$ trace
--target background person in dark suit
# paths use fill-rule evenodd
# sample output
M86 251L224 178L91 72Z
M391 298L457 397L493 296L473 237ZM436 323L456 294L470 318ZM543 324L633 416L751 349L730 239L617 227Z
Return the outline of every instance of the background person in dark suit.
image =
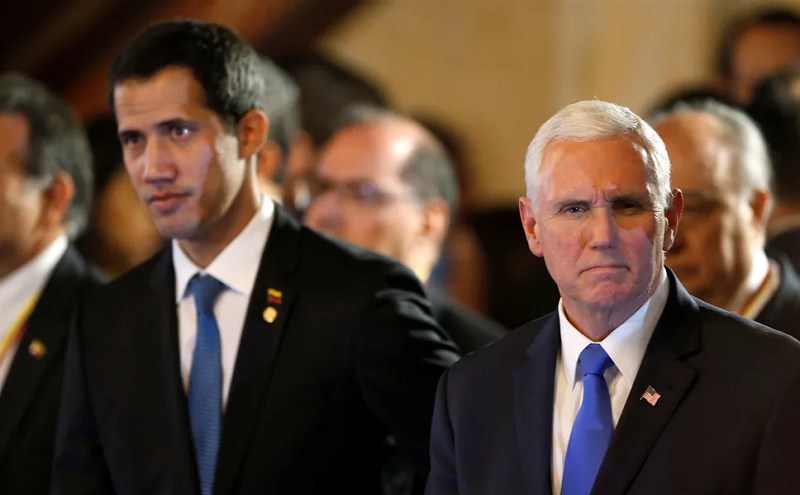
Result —
M654 127L664 142L670 157L672 186L683 191L684 206L680 229L666 261L689 293L712 305L725 309L796 337L800 337L800 279L788 260L783 256L772 254L770 258L765 251L767 225L773 206L773 197L771 192L772 172L766 144L755 123L741 110L710 101L677 107L655 118Z
M539 129L525 157L527 196L519 200L522 222L531 252L543 257L563 296L556 312L514 330L508 337L459 361L443 375L439 385L433 423L428 495L489 493L586 495L629 494L788 494L796 490L795 464L800 452L800 427L795 416L800 403L800 344L792 338L692 298L664 266L664 254L673 243L683 204L680 190L669 191L669 159L662 141L651 127L625 107L592 100L565 107Z
M419 282L406 268L385 258L339 244L302 227L260 193L256 176L258 153L265 141L268 123L261 109L264 87L256 53L228 29L190 20L153 25L119 53L112 67L109 89L123 147L125 167L161 233L174 240L163 252L81 301L68 351L64 394L54 469L54 494L108 493L303 494L340 490L352 493L379 493L382 441L390 432L414 461L422 482L427 472L427 443L436 379L458 356L432 319Z
M69 244L86 224L92 188L91 157L86 137L75 114L43 86L19 74L2 74L0 80L0 494L48 494L67 337L72 307L79 290L96 280L87 270L83 260Z
M442 146L430 132L411 119L376 107L358 106L348 110L338 130L321 151L320 160L310 179L311 200L304 221L310 226L334 237L392 257L414 270L421 280L428 282L431 272L441 255L453 216L458 210L458 186L452 163ZM426 291L432 305L433 316L464 353L469 353L503 337L508 332L502 326L461 306L439 290L428 287ZM403 458L390 446L391 454L385 469L385 492L395 494L408 493L410 489L411 471Z

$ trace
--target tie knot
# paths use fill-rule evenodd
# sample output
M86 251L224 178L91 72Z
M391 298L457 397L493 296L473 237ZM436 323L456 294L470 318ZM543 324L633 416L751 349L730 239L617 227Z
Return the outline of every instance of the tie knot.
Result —
M603 375L606 369L613 365L614 363L602 347L598 344L590 344L582 351L579 357L579 361L581 365L583 374L585 376L589 374Z
M213 307L216 300L221 293L225 288L224 284L212 276L208 275L203 275L197 274L190 280L190 289L194 297L197 309L203 314L213 315Z

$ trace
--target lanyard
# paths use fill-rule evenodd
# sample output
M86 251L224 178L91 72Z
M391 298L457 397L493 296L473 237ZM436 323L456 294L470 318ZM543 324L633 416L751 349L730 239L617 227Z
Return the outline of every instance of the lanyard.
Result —
M37 292L31 299L25 307L7 333L0 346L0 363L2 363L11 347L20 341L27 327L28 318L37 304L40 296L40 292Z

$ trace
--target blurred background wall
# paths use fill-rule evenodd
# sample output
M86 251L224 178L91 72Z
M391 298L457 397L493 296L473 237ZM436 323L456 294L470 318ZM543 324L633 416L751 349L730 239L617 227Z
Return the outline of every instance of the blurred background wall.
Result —
M584 99L598 98L626 105L636 112L644 112L655 100L674 88L706 80L711 76L714 51L722 26L734 15L761 5L787 5L800 9L800 0L777 2L754 0L398 0L373 3L324 36L321 46L335 56L373 75L401 109L434 113L463 133L470 161L475 207L490 207L514 202L523 192L522 165L526 147L540 124L565 104Z

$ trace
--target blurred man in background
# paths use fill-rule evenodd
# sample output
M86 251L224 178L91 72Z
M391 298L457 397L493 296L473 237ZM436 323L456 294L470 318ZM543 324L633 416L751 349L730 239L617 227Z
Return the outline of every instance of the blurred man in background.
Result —
M778 7L753 11L735 20L724 31L717 55L717 73L722 88L737 105L744 106L749 104L754 88L763 78L800 62L800 16L791 9Z
M433 134L412 120L375 107L358 106L350 109L344 117L341 125L321 151L319 163L310 180L311 201L305 215L305 221L309 226L340 239L394 258L410 268L426 283L441 254L451 224L458 209L458 184L452 163L445 150ZM465 354L504 337L506 330L499 325L459 305L438 290L428 287L427 291L434 317ZM391 446L394 441L390 438L388 460L384 467L385 493L400 495L410 493L413 477L409 464Z
M744 112L711 101L694 106L678 107L671 112L655 118L655 128L665 143L672 166L672 185L684 193L684 207L681 228L667 257L668 264L691 294L709 303L800 338L800 280L787 258L770 259L765 252L766 232L772 206L771 181L772 172L766 145L757 127Z
M411 268L422 281L427 281L441 253L458 201L458 188L452 164L444 149L432 134L412 120L372 107L359 106L353 109L322 151L311 184L311 202L305 216L306 223L313 228L337 238L394 258ZM436 319L464 352L471 352L502 337L507 332L501 326L456 304L439 291L428 290Z
M259 183L263 191L272 199L281 204L285 203L285 191L282 185L288 168L303 158L307 146L306 138L302 135L299 93L297 86L286 72L269 59L261 56L261 68L265 83L264 106L270 122L266 144L260 153L257 172Z
M70 243L87 225L92 192L91 153L82 127L72 110L36 82L17 74L2 74L0 81L0 493L43 495L48 494L68 329L72 306L82 288L98 281Z

